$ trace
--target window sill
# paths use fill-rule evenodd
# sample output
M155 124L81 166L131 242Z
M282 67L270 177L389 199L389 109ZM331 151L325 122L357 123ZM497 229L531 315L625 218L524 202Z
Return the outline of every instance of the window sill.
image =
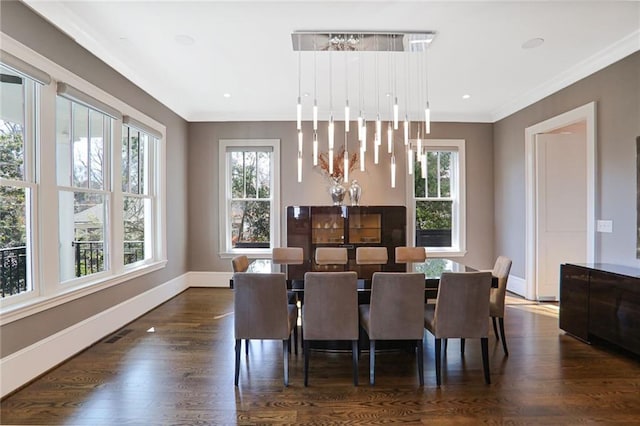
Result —
M241 255L245 255L249 258L255 259L258 258L271 258L272 250L271 248L263 248L259 249L255 248L254 249L248 248L242 249L237 249L230 251L224 251L219 253L219 257L223 259L230 259L236 256Z
M426 251L426 258L438 258L463 257L467 254L466 250L447 249L439 248L433 248L425 247Z
M121 283L158 270L163 268L167 265L167 260L162 260L131 268L116 276L111 276L79 285L72 288L63 288L64 284L57 285L62 291L49 295L43 295L29 298L18 303L8 305L5 303L0 304L0 327L12 322L38 313L91 294L108 288Z

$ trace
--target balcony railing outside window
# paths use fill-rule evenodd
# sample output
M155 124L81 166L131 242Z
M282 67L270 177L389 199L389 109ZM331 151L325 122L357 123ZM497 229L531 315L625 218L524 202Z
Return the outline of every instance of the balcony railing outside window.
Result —
M2 298L27 291L27 263L26 246L0 249L0 290Z

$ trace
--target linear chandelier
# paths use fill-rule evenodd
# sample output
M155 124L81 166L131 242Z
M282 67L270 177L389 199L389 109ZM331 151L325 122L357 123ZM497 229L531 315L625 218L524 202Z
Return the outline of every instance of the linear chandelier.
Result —
M303 52L311 52L313 59L313 102L312 107L313 133L313 165L318 166L318 121L319 117L318 94L318 59L328 62L328 72L322 75L328 80L327 130L328 172L333 175L334 164L335 134L336 115L340 115L344 122L344 182L348 182L349 158L348 135L352 128L350 124L353 100L357 98L358 108L356 133L359 144L359 165L361 171L365 171L365 157L368 144L373 150L374 164L379 164L383 136L383 118L386 117L387 149L389 156L391 175L391 187L395 189L396 173L396 159L393 132L399 129L401 108L404 112L403 129L405 150L407 157L407 174L413 174L414 155L422 163L427 160L422 148L422 137L430 133L431 112L429 103L427 50L437 34L433 31L413 32L310 31L296 31L292 33L293 50L297 52L298 90L296 109L298 141L298 153L297 160L298 182L302 182L303 141L303 98L311 94L302 92L302 62ZM344 63L344 109L334 110L334 65L341 58ZM375 99L371 104L365 93L372 76ZM410 139L412 121L416 130L415 148ZM367 121L375 121L373 135L367 133ZM380 103L381 94L385 96L388 105L381 110ZM398 93L398 81L404 81L403 96ZM348 67L357 61L357 77L353 78L354 70ZM421 171L426 172L426 165L422 164ZM353 79L357 84L348 84ZM381 79L381 73L387 77Z

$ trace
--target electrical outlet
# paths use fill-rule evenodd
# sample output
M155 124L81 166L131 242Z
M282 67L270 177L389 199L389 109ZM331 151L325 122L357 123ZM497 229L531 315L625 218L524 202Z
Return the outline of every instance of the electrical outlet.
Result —
M597 232L606 233L612 233L613 224L611 220L598 220L597 223Z

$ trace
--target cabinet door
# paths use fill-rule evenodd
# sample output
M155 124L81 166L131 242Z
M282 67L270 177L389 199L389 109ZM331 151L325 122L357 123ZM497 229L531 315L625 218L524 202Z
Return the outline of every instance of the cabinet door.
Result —
M328 271L333 272L345 270L345 265L317 265L315 262L315 250L319 247L344 247L347 242L346 224L347 224L347 206L311 206L311 271Z
M567 264L561 265L560 292L560 305L559 324L560 328L568 333L585 341L589 341L589 281L590 273L588 269L583 268Z
M292 247L299 247L303 248L305 262L301 265L287 265L288 278L299 280L304 278L304 273L309 270L311 258L313 255L311 248L311 240L310 232L311 228L310 221L310 207L289 206L287 209L287 246Z

